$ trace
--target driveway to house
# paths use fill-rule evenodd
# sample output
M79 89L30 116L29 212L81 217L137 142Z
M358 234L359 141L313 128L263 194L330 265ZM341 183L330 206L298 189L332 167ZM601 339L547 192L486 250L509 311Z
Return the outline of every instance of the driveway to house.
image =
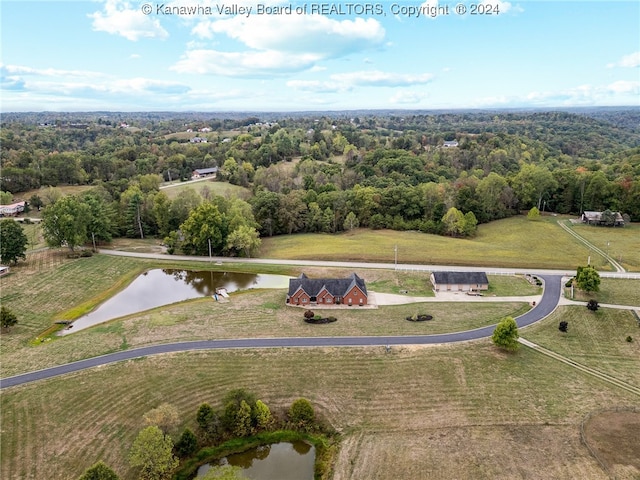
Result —
M355 347L378 346L417 345L451 343L469 341L488 337L492 335L495 325L472 330L445 334L408 336L311 337L305 337L209 340L163 344L122 351L28 373L0 379L0 389L11 387L112 363L153 355L177 352L218 349L273 348L284 347L296 348L309 347ZM538 275L544 282L543 294L536 307L515 319L519 327L524 327L544 318L554 311L560 301L562 284L562 275Z

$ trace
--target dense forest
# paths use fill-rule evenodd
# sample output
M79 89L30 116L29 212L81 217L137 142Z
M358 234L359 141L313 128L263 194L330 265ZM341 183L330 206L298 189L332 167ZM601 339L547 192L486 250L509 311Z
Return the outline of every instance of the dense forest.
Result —
M56 208L90 219L74 227L104 242L115 236L155 236L166 239L168 246L190 253L206 253L212 240L216 254L249 255L259 243L258 236L311 232L335 232L356 227L383 228L459 236L473 235L476 225L537 208L541 211L578 214L586 210L618 210L633 221L640 221L640 108L608 108L561 111L344 112L251 114L163 113L14 113L2 115L0 188L4 198L28 200L32 208L43 208L43 218L53 215L60 196L53 187L33 194L34 189L67 185L94 185L79 197L62 203ZM217 180L245 187L246 194L236 198L216 197L207 185L184 190L172 200L159 188L163 181L190 180L195 169L218 166Z

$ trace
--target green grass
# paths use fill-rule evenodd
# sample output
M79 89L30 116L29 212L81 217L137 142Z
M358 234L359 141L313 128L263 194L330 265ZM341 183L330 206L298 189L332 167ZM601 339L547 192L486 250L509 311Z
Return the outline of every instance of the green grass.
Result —
M192 183L184 183L174 182L173 186L160 190L163 192L172 200L176 198L180 192L186 189L191 189L200 194L204 185L210 190L212 195L222 196L227 198L234 197L245 199L250 196L250 191L246 188L231 184L227 182L223 182L212 180L205 180Z
M616 260L620 262L628 271L640 271L640 224L628 224L623 228L613 228L592 226L581 224L568 224L574 231L597 247L608 253Z
M635 306L640 307L640 280L601 278L601 284L598 292L588 293L582 291L578 289L574 288L574 300L585 301L592 299L596 299L599 303ZM565 289L567 292L569 289Z
M254 392L280 416L293 400L302 396L311 400L319 414L343 434L344 444L335 467L341 478L420 478L420 472L430 478L502 478L499 472L520 472L516 478L547 479L606 478L581 444L577 432L580 421L589 411L607 407L637 405L637 398L526 348L513 355L502 354L486 341L467 345L420 348L393 347L389 354L382 348L278 349L189 353L158 356L118 364L3 391L1 400L1 478L73 479L101 458L125 480L137 478L127 462L128 451L143 422L144 413L166 401L177 407L184 426L196 429L194 412L203 401L217 408L224 394L234 387ZM509 455L494 455L490 464L477 463L495 451L510 451ZM487 469L482 473L477 470L479 464Z
M532 284L521 275L512 276L500 275L488 275L489 284L489 288L485 295L504 296L529 296L542 294L542 288Z
M524 217L518 216L479 226L477 236L471 239L458 239L415 232L402 232L387 230L374 231L362 229L334 235L322 234L308 234L286 235L263 239L260 256L266 258L361 261L394 263L394 249L398 245L398 263L444 264L528 268L559 268L572 270L585 263L590 250L576 240L553 221L530 222ZM598 268L610 269L603 258L591 252L591 263Z
M558 308L549 318L520 331L521 336L540 345L587 366L612 375L636 386L640 386L640 330L637 322L631 311L602 308L592 313L582 306L564 306ZM568 333L559 332L558 327L560 321L568 321ZM625 340L629 335L635 340L630 343Z
M431 297L435 296L432 285L430 281L428 273L423 273L399 272L394 272L390 277L367 283L367 290L383 293L404 294L412 296L418 296Z

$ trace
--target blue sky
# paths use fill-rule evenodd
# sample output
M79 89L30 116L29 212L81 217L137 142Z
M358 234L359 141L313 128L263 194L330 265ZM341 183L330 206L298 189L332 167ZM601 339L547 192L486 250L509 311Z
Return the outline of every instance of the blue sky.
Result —
M129 1L54 1L1 0L0 111L301 111L306 110L487 108L640 105L640 1L512 1L485 0L475 9L500 13L489 15L471 15L472 1L419 1L345 2L217 0ZM467 12L462 16L454 11L457 4L465 5ZM179 7L196 13L179 15ZM428 16L437 7L438 16Z

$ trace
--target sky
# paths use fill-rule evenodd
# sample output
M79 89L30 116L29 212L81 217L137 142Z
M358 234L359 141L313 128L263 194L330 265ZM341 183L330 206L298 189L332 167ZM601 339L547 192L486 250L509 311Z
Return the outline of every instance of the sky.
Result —
M640 106L640 2L636 0L614 1L477 0L439 1L322 2L287 0L176 0L172 1L84 0L50 1L2 0L0 4L0 112L35 111L326 111L366 109L407 109L540 108L599 106Z

